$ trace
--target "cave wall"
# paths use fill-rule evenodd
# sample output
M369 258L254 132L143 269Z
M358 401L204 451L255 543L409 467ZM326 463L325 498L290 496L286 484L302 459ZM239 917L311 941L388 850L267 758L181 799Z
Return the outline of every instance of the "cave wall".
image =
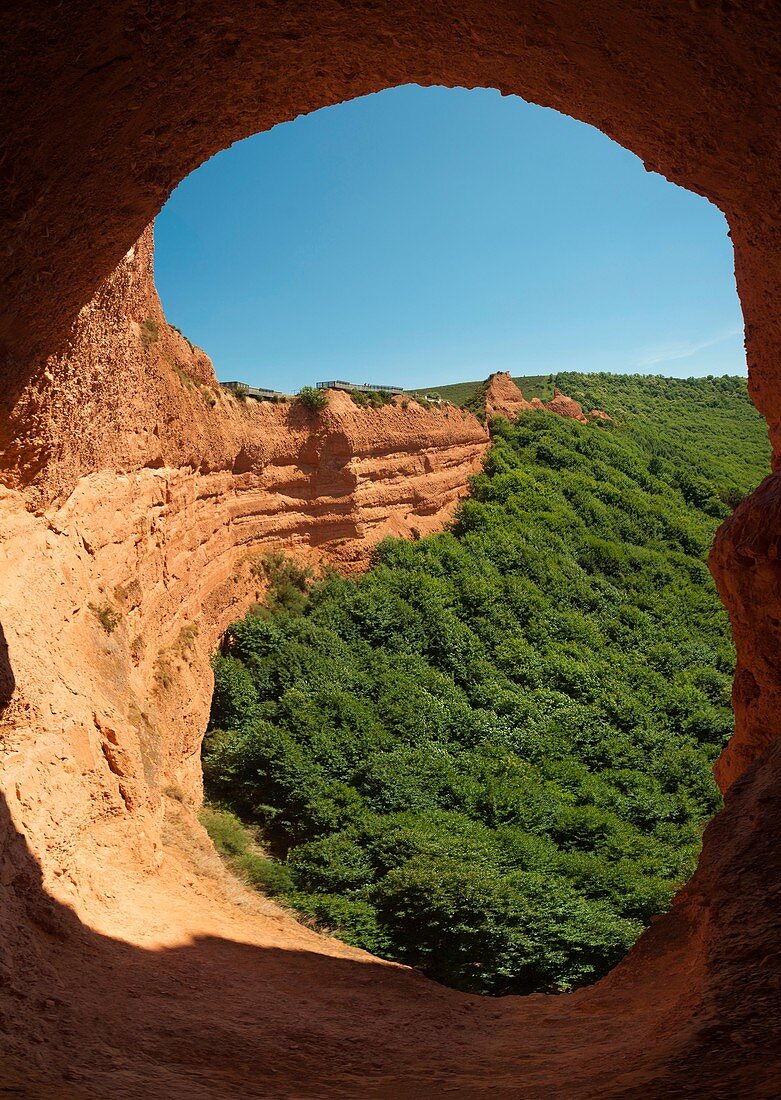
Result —
M6 376L0 400L3 532L0 583L3 599L3 791L15 829L2 859L2 884L11 901L29 895L17 858L22 836L41 864L44 889L86 917L108 911L108 869L153 874L160 858L154 805L145 809L160 760L168 777L193 778L193 744L166 730L165 704L148 709L158 651L175 645L198 607L205 647L237 588L236 607L252 597L250 578L234 581L235 553L250 530L270 530L293 506L258 517L256 470L293 469L289 452L258 451L257 432L270 412L208 407L209 365L176 341L170 333L139 355L142 318L134 311L136 243L178 181L229 143L326 104L402 83L497 87L595 125L675 183L709 197L727 216L733 241L753 399L766 417L777 459L781 449L781 227L778 222L781 40L776 0L645 0L641 3L596 0L585 8L568 0L469 0L459 5L382 0L150 4L133 1L10 4L2 12L4 148L0 262L0 360ZM609 1048L593 1044L594 1031L564 1032L561 1060L572 1095L593 1095L597 1058L637 1067L634 1095L724 1095L725 1082L756 1095L774 1095L778 1066L771 1039L777 1020L780 768L776 729L781 670L778 654L777 475L772 475L719 531L711 564L732 620L738 652L735 737L719 767L728 808L707 830L699 871L670 915L657 922L613 976L563 1009L528 1007L517 1034L545 1047L565 1012L594 1028L614 1026ZM422 448L401 460L394 413L386 423L393 441L381 456L353 449L353 411L345 409L331 432L334 468L378 462L401 483L427 465ZM155 642L134 665L128 623L140 618L124 576L130 560L160 604L148 623ZM209 677L188 651L179 653L184 685L171 710L203 706ZM107 635L84 598L120 602L125 623ZM339 517L358 534L372 516L371 476L361 517ZM2 943L14 941L13 917L36 910L5 908ZM114 294L117 305L108 328L99 303ZM211 507L221 510L230 535L214 532ZM181 617L169 623L165 605L174 590Z
M229 11L213 0L182 6L120 1L107 5L9 3L0 17L5 56L2 102L8 133L4 154L5 205L0 213L1 241L0 359L7 381L0 395L0 464L9 482L53 482L53 466L66 462L45 410L51 399L45 358L67 346L75 318L134 245L179 180L204 160L232 142L314 108L407 82L500 88L592 124L640 156L648 168L710 199L726 214L734 247L736 276L744 313L750 392L768 425L776 459L781 449L781 401L778 375L781 356L781 245L779 167L781 36L776 0L689 0L645 0L641 5L595 0L585 12L569 0L527 0L523 3L470 0L455 10L444 0L425 5L387 0L232 4ZM739 704L733 759L751 760L753 732ZM81 451L67 459L76 467L101 460L89 430ZM759 677L759 690L772 700L778 687ZM744 631L735 636L742 655Z
M328 561L347 571L365 569L373 547L388 534L409 537L443 529L482 463L488 433L474 416L459 409L399 400L380 409L360 408L344 393L330 392L326 409L315 414L294 401L277 404L240 400L219 386L210 359L166 323L154 285L152 229L147 229L79 315L66 346L46 362L17 407L16 439L26 441L11 453L0 491L0 618L14 685L0 722L5 758L3 789L14 791L14 819L42 867L45 886L60 900L83 910L100 901L107 849L133 853L137 866L154 870L161 855L162 794L173 789L194 809L201 798L200 742L207 722L212 686L210 656L226 626L264 592L259 554L279 548L317 566Z

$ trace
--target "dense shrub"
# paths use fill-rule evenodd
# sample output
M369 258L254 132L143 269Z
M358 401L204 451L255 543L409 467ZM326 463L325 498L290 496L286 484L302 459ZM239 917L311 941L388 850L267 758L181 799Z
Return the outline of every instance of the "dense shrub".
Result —
M326 390L322 390L309 386L304 386L297 395L297 399L303 406L311 411L319 411L325 408L328 403L328 395Z
M693 870L703 825L720 803L709 767L731 732L730 681L734 658L728 624L703 559L720 517L765 473L767 442L740 380L682 381L571 376L563 390L614 415L614 423L581 425L544 412L493 423L494 445L451 531L413 542L389 540L377 549L373 570L357 580L330 575L315 583L282 558L264 566L269 589L265 607L230 628L215 664L215 691L204 765L208 790L265 835L281 877L275 885L297 909L356 945L420 967L432 977L472 991L497 993L568 989L592 981L612 966Z
M387 391L373 391L369 392L354 390L350 392L350 396L353 402L360 407L376 408L380 408L394 403L394 395Z

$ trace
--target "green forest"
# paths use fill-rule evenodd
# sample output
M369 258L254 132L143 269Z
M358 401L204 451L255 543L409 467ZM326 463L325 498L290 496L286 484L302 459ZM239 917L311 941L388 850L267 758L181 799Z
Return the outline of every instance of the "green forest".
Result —
M681 380L653 377L567 374L554 379L564 392L609 413L614 421L581 424L538 410L492 424L493 445L450 531L416 541L387 540L378 547L371 571L351 580L332 573L317 577L278 554L258 559L270 585L264 604L229 629L215 663L215 693L203 758L212 834L225 854L241 859L248 879L342 939L463 990L492 994L567 991L595 980L619 961L654 915L663 912L695 867L704 825L721 804L710 766L732 731L730 695L734 655L727 621L705 561L716 526L769 469L765 429L740 378ZM249 851L244 826L263 842L266 858Z

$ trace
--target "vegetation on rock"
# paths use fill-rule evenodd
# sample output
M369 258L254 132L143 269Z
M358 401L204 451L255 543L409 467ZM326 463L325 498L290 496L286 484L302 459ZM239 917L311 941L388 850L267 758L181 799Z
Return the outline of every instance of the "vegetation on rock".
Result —
M328 403L328 394L326 390L317 389L310 386L304 386L297 395L297 400L305 407L311 411L319 411L325 408Z
M121 614L107 601L103 601L100 605L90 602L88 605L89 609L96 618L105 632L110 635L117 627L121 620Z
M292 885L290 876L285 866L264 856L252 832L233 814L228 811L205 805L200 812L199 817L201 823L207 831L217 850L233 871L249 885L273 896L290 890ZM169 797L178 797L166 791Z
M388 540L377 549L374 569L356 580L329 574L317 582L274 566L267 606L231 627L215 664L215 694L203 761L209 796L261 831L278 867L274 885L296 909L374 953L418 966L431 977L466 990L492 994L571 989L594 980L616 963L694 869L703 825L720 804L710 766L731 732L730 688L734 659L728 623L704 561L716 525L767 470L768 446L742 379L681 380L568 375L560 384L586 407L606 408L615 422L581 424L543 412L525 412L515 424L494 421L494 445L451 531L412 542Z
M157 342L159 338L159 331L157 323L153 318L146 318L140 325L140 335L142 346L146 349L152 344Z
M356 390L350 391L350 396L353 402L360 407L367 407L380 408L386 405L392 404L394 400L394 394L388 391L379 391L367 392Z

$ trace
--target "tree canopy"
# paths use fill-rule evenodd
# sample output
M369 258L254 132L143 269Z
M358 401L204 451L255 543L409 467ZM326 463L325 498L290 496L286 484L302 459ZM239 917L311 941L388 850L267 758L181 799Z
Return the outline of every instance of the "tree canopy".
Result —
M570 989L597 979L616 963L694 869L704 824L720 805L710 766L732 731L730 694L734 657L728 622L704 561L717 524L766 471L768 452L762 422L748 401L744 379L683 380L570 375L557 383L586 406L607 409L615 422L581 424L536 410L492 425L493 445L450 531L416 541L388 540L377 549L372 570L355 579L329 574L313 582L291 562L267 559L270 589L267 603L230 628L215 662L215 692L203 763L210 798L260 830L274 858L273 888L297 909L353 944L418 967L433 978L466 990L495 994Z

